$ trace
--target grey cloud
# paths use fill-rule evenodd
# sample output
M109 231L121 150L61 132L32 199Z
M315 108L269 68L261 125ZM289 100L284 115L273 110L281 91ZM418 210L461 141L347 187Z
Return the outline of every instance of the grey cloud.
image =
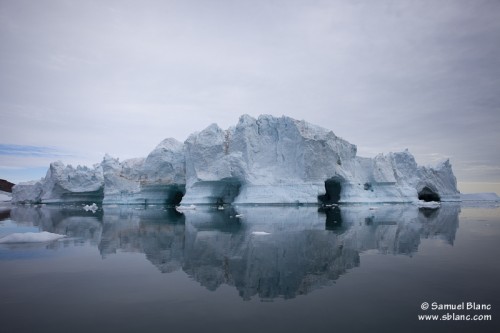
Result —
M409 148L422 163L434 162L436 156L450 156L458 175L469 181L500 179L498 145L500 141L500 46L497 42L500 32L499 1L409 1L150 1L5 1L0 3L0 38L3 46L0 51L0 104L3 119L0 125L0 143L57 146L72 151L88 164L96 163L105 152L122 157L143 156L166 136L184 140L189 133L216 122L224 128L234 124L240 114L284 114L322 125L359 146L361 153L371 154ZM470 168L475 164L486 167Z

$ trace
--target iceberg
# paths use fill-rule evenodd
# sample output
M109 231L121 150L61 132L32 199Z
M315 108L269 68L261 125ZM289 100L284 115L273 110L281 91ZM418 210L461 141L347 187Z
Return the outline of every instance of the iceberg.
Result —
M75 168L70 165L65 166L62 162L58 161L50 164L46 176L39 181L20 183L13 187L12 202L17 203L59 203L89 201L102 201L103 197L103 175L101 166L97 164L92 169L85 166L78 166Z
M461 195L461 200L464 201L485 201L496 202L500 201L500 197L495 193L464 193L462 194Z
M13 233L4 237L0 238L0 244L19 243L30 243L49 242L57 240L66 237L65 235L56 234L44 231L45 232L34 233L36 232L17 233Z
M450 162L446 161L433 168L418 166L413 156L407 151L368 158L358 157L356 146L338 137L330 130L288 117L261 116L257 119L244 115L235 127L224 130L214 124L202 131L191 135L185 142L186 192L182 202L186 204L319 204L396 202L441 201L459 201L460 199Z
M145 158L138 158L121 161L106 154L102 162L93 168L65 166L60 162L52 162L45 178L35 182L21 183L13 187L12 202L17 203L97 202L104 204L161 204L175 206L181 204L185 206L203 204L221 207L228 204L281 204L290 205L315 204L329 207L344 203L406 203L456 201L461 199L450 161L445 161L434 167L419 166L409 151L381 154L371 158L357 156L357 146L337 136L330 130L285 116L277 117L262 115L256 118L243 114L235 126L224 130L214 123L201 131L191 134L183 144L172 138L164 140Z

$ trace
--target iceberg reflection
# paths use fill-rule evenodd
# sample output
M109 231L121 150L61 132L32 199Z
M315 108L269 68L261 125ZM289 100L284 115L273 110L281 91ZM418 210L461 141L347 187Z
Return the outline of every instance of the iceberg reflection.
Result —
M411 255L417 251L422 238L438 238L449 244L453 244L458 226L459 204L443 204L439 209L429 210L410 205L379 205L372 207L364 205L342 206L324 210L316 207L253 207L249 206L231 207L221 210L211 207L205 207L180 213L175 210L162 207L105 206L94 214L74 207L14 207L10 213L11 219L19 223L30 221L44 231L70 236L61 243L65 244L86 242L98 248L103 258L119 251L144 253L147 259L163 273L173 272L180 269L209 290L215 290L223 284L234 286L244 300L256 296L267 299L279 297L290 298L333 283L350 269L360 265L360 253L371 250L384 254Z

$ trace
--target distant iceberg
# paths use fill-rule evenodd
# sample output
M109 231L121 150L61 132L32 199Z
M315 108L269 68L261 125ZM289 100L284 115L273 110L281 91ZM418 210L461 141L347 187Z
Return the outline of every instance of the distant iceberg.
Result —
M461 195L461 200L464 201L492 201L496 202L500 201L500 197L495 193L472 193L464 194L466 193L462 194Z
M8 192L2 191L0 189L0 202L10 202L12 198L12 194Z
M49 242L57 240L66 236L62 235L48 232L44 232L34 233L36 232L17 233L13 233L4 237L0 238L0 244L17 243L30 243Z
M427 202L460 201L460 195L449 159L434 167L418 166L412 154L407 151L378 155L373 158L357 157L357 147L324 128L288 117L276 117L265 115L255 118L243 114L236 125L224 130L214 123L202 131L191 134L183 144L171 138L163 140L146 158L138 158L121 161L108 155L92 168L65 166L60 162L52 162L45 178L37 182L22 183L13 187L12 203L96 202L104 204L162 204L175 206L179 205L204 204L222 207L226 204L308 204L329 205L347 203L418 203L419 199Z

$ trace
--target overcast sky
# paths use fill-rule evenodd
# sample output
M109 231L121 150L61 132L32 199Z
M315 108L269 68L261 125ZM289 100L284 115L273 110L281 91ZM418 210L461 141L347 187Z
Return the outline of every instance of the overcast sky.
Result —
M357 146L359 155L366 156L409 149L421 164L430 164L449 157L462 189L465 193L475 183L483 183L479 190L500 190L500 1L463 0L439 1L432 0L298 1L230 1L126 1L0 0L0 176L15 182L43 177L50 162L59 159L66 163L91 165L100 162L105 152L122 159L145 156L164 138L173 137L183 142L190 133L201 130L214 122L225 128L235 124L241 114L258 114L286 115L326 127Z

